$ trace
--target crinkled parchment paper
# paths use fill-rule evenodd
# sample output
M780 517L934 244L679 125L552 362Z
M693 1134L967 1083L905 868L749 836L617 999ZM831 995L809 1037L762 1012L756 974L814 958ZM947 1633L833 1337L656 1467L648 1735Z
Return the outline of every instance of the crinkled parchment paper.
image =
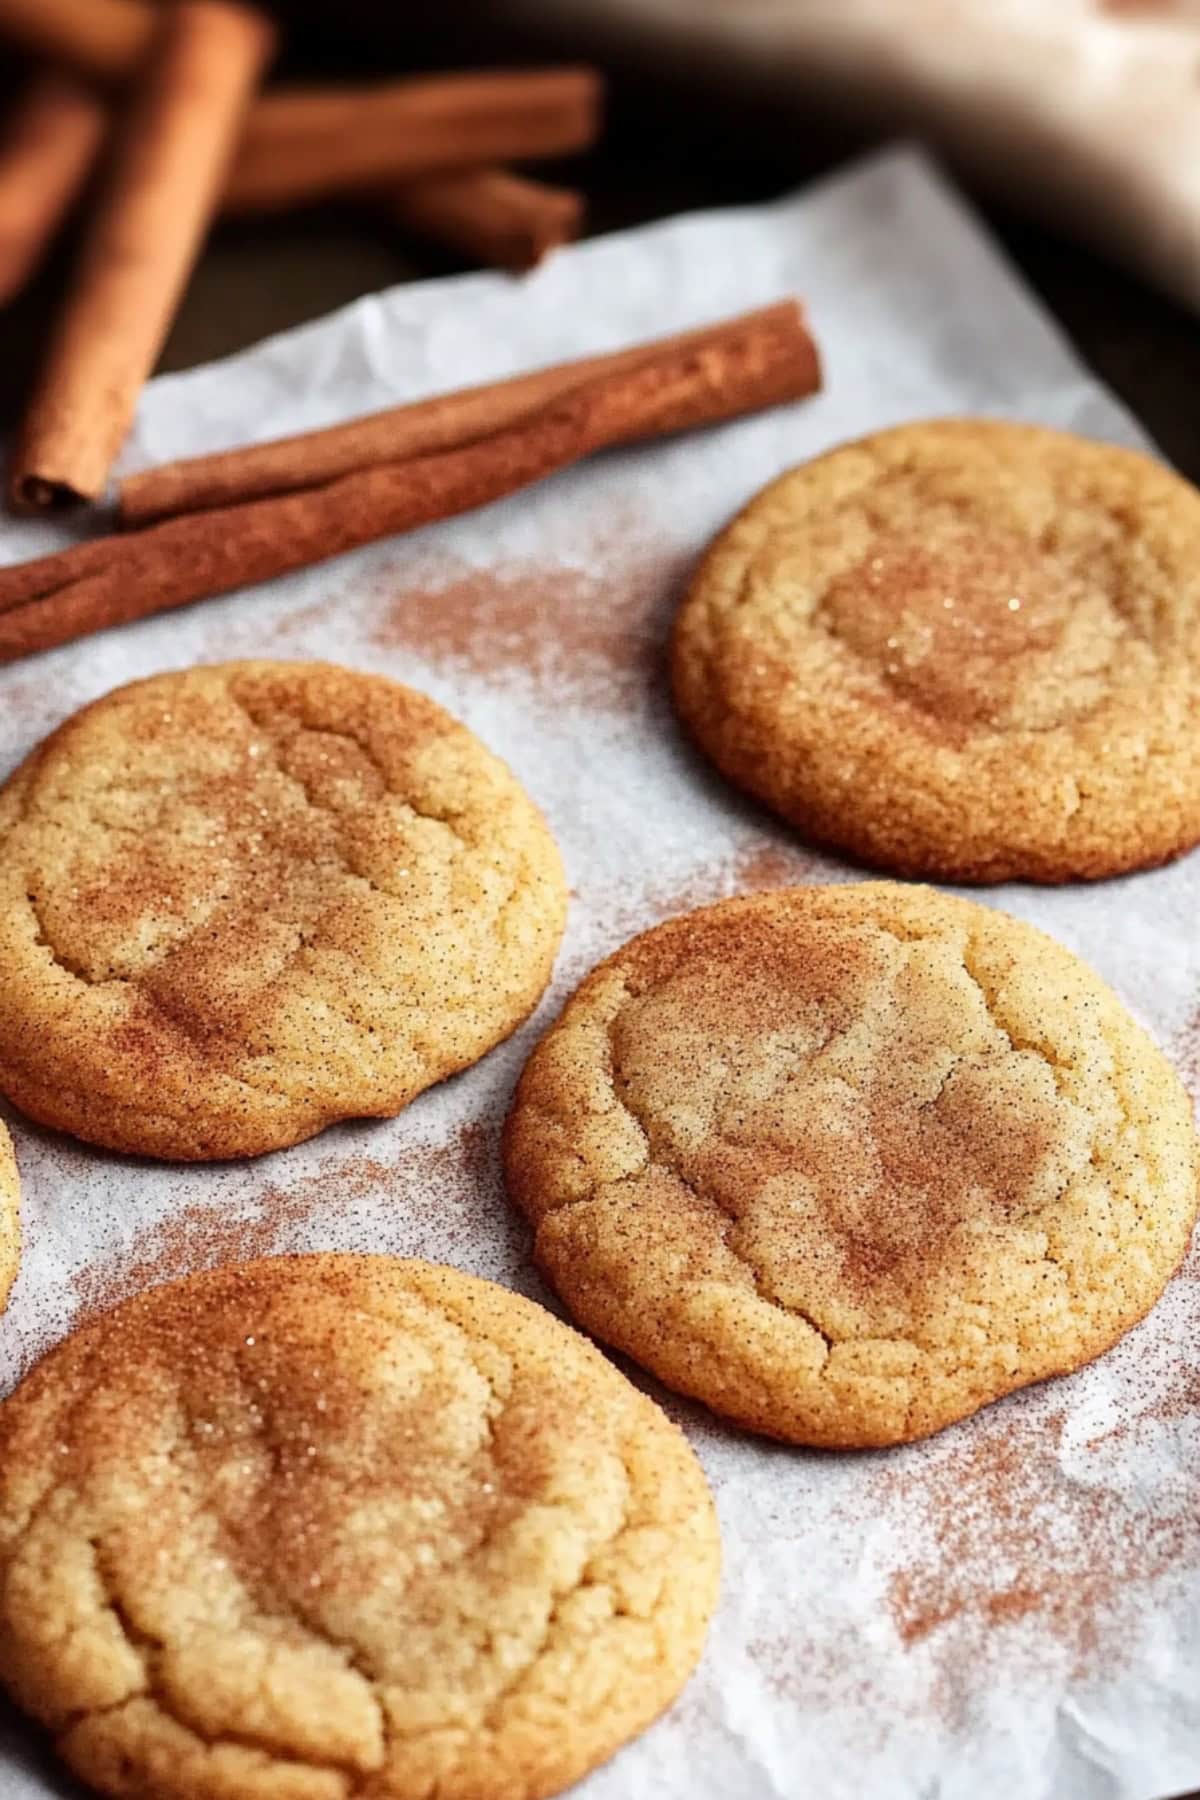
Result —
M667 704L660 654L679 585L704 542L752 492L787 466L848 436L915 416L969 410L1022 417L1135 443L1137 429L1082 368L954 198L918 157L901 151L770 208L690 217L569 251L520 284L485 274L377 296L223 364L155 382L142 404L130 465L314 425L397 400L690 325L795 291L807 298L827 360L828 390L816 400L706 434L606 457L475 516L364 550L338 562L0 671L0 766L7 770L63 714L122 680L189 662L240 656L335 658L425 687L507 758L550 816L572 878L573 908L552 994L516 1039L391 1122L340 1127L297 1149L242 1165L171 1168L106 1156L11 1119L24 1180L25 1259L0 1335L0 1384L6 1386L78 1316L147 1283L244 1254L344 1246L440 1258L547 1299L528 1261L528 1233L506 1208L498 1173L498 1129L522 1058L570 988L602 953L670 912L744 888L854 878L723 786L685 745ZM583 1786L588 1800L952 1799L1061 1800L1167 1795L1200 1781L1200 1261L1190 1262L1147 1322L1088 1371L1012 1398L926 1444L886 1454L816 1455L757 1441L670 1397L716 1488L725 1545L724 1593L703 1665L672 1714ZM1145 876L1052 892L1009 886L982 897L1043 925L1097 966L1193 1079L1200 1070L1200 856ZM0 1713L0 1793L9 1800L71 1791L21 1721ZM4 526L0 553L14 559L59 541L46 526Z

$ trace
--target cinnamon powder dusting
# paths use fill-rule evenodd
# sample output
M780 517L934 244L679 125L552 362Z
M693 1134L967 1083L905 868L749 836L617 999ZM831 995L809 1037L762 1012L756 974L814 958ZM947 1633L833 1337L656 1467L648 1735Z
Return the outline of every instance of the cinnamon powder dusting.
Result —
M405 1145L390 1164L363 1156L328 1162L292 1187L269 1186L242 1212L234 1212L227 1202L194 1202L140 1227L119 1253L83 1267L71 1278L80 1304L76 1324L139 1291L197 1271L322 1243L321 1220L336 1232L363 1199L382 1193L395 1200L397 1211L425 1207L432 1198L440 1201L439 1223L446 1235L446 1260L453 1260L453 1238L472 1236L482 1225L483 1208L496 1204L490 1192L498 1131L496 1123L471 1121L444 1143ZM467 1222L445 1233L449 1209L443 1203L450 1192ZM372 1244L356 1233L353 1249L397 1249L396 1243ZM421 1254L416 1242L407 1253Z
M1200 1559L1200 1507L1184 1489L1150 1511L1139 1505L1136 1489L1115 1469L1110 1476L1095 1444L1064 1449L1065 1411L1042 1415L1007 1406L890 1465L877 1480L880 1499L896 1503L920 1530L928 1547L890 1577L887 1601L901 1643L911 1649L929 1640L939 1658L944 1689L953 1686L956 1665L1011 1661L1013 1640L999 1630L1036 1615L1042 1642L1048 1637L1064 1651L1076 1678L1110 1670L1121 1654L1123 1605L1145 1584ZM947 1626L955 1627L940 1646L937 1635Z
M740 850L734 860L733 871L737 892L755 892L803 884L808 880L821 860L801 845L784 842L754 841Z
M740 844L733 854L693 873L682 886L672 884L651 888L639 903L637 922L630 926L632 931L737 894L752 893L803 885L821 865L821 859L801 844L769 840L756 833Z
M771 1705L806 1716L846 1708L854 1709L856 1746L861 1756L882 1750L901 1704L895 1694L885 1693L870 1671L854 1634L812 1629L798 1622L795 1630L756 1637L747 1644L747 1654L771 1697Z
M824 867L820 858L801 844L770 840L758 831L751 831L736 848L689 874L683 881L652 881L640 891L625 889L604 893L597 923L603 927L585 946L567 946L559 961L558 975L570 988L580 982L603 956L611 953L634 936L669 919L735 895L800 885L813 878L814 872ZM570 900L575 907L584 896L574 890Z
M662 649L689 559L664 546L642 546L616 554L610 544L583 545L584 564L518 559L481 570L445 556L407 564L391 573L370 631L376 646L409 651L426 663L490 678L523 677L541 699L624 712L662 685Z

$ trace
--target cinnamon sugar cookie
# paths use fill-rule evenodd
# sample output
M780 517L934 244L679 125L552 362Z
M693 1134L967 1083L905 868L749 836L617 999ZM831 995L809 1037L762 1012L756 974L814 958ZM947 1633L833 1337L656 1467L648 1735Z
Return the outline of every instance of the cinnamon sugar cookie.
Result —
M17 1167L10 1137L4 1125L0 1122L0 1312L3 1310L17 1274L20 1254L19 1183Z
M846 1447L894 1444L933 1432L1014 1388L1075 1368L1101 1353L1148 1311L1184 1254L1197 1210L1197 1149L1188 1098L1160 1052L1090 968L1032 926L959 898L885 883L793 890L735 899L680 917L635 939L591 973L528 1061L507 1126L505 1156L510 1191L534 1224L536 1259L581 1323L674 1386L749 1427L795 1442Z
M179 1800L531 1800L559 1792L645 1727L673 1700L697 1661L715 1599L719 1556L715 1516L702 1472L680 1431L591 1346L529 1300L447 1268L380 1257L318 1256L254 1261L146 1292L85 1327L48 1355L0 1410L0 1674L16 1699L50 1730L65 1761L104 1794Z
M887 870L973 882L1105 876L1162 862L1200 841L1200 493L1161 464L1127 450L1029 426L977 419L905 425L839 448L785 475L759 495L716 541L692 583L675 625L672 678L680 714L719 769L815 838Z
M75 715L37 749L0 792L0 1088L37 1120L115 1149L181 1160L245 1156L292 1144L345 1117L394 1114L424 1088L479 1058L527 1015L545 989L565 918L565 886L559 855L541 816L509 772L470 732L427 698L386 679L319 663L244 663L165 674L117 690Z

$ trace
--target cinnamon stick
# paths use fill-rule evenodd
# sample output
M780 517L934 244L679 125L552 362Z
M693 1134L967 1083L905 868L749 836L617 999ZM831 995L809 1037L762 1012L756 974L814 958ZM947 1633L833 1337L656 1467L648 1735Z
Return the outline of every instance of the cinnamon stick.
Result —
M0 147L0 306L6 304L26 285L88 179L101 144L107 121L104 107L86 86L65 74L47 73L35 76L15 105Z
M166 521L135 534L93 540L56 555L0 571L0 661L9 661L112 626L282 574L376 539L488 504L605 447L716 422L805 395L812 387L813 349L796 310L773 310L727 324L719 341L672 346L608 371L554 398L540 410L481 441L355 472L314 488Z
M565 154L589 147L598 133L601 85L594 70L570 69L439 77L363 89L315 88L272 94L254 105L231 176L228 206L235 213L282 209L343 192L443 170L464 171L463 187L397 197L394 214L409 226L482 262L527 268L549 249L579 234L579 201L562 190L532 189L501 170L468 170L471 164ZM115 82L131 79L148 52L159 16L148 0L0 0L0 36L9 36L93 78Z
M496 167L425 178L380 195L377 204L403 227L447 247L475 262L519 272L534 268L549 252L579 237L584 221L584 200L579 192L531 180Z
M14 506L33 510L99 494L133 416L139 391L156 360L215 205L246 106L274 39L264 16L227 0L181 0L165 10L105 188L85 240L78 269L26 418L13 465L11 495Z
M59 72L37 77L14 109L0 145L0 306L24 284L79 191L95 159L107 120L103 105L90 87ZM519 271L534 267L547 253L579 237L584 217L584 197L574 190L535 181L500 168L485 167L426 177L382 190L373 198L375 207L407 229L450 248L473 262ZM300 204L310 196L299 187L293 197Z
M344 192L366 192L428 174L500 162L568 154L587 148L598 135L601 79L591 68L568 68L451 75L355 89L296 89L265 95L251 112L225 197L226 209L238 214L271 211Z
M108 82L127 78L150 48L155 32L155 12L142 0L0 0L0 35L37 55L70 68L84 76Z
M486 163L567 154L587 148L597 136L602 89L598 73L585 67L410 79L367 88L306 88L271 94L254 106L232 174L228 204L233 212L275 211L330 195ZM119 83L133 78L150 49L161 13L147 0L0 0L0 35L94 79ZM469 220L460 227L449 221L444 230L471 234L466 246L453 236L448 241L485 261L502 260L498 253L479 254L474 237L484 227ZM515 210L533 198L493 188L492 206ZM430 234L440 238L452 203L448 195L433 208ZM547 223L548 207L543 205L541 230L551 233L550 247L571 235L561 202L557 237Z
M423 455L482 439L517 423L562 394L591 380L675 351L719 347L733 330L754 327L765 335L779 333L791 343L801 393L813 393L820 385L819 359L797 303L789 300L743 316L652 343L533 371L495 382L405 404L317 431L162 465L128 476L119 487L118 510L121 524L133 529L165 517L318 486L360 469Z

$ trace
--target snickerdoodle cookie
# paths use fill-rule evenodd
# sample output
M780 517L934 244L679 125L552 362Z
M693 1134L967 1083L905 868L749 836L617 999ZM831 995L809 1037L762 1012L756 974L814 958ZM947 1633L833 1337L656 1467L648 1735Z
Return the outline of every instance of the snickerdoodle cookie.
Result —
M1097 975L1032 926L959 898L882 883L784 891L732 900L683 916L636 938L592 972L528 1061L507 1127L506 1166L511 1192L536 1226L536 1258L581 1323L674 1386L748 1426L791 1441L832 1446L888 1445L930 1433L1014 1388L1076 1367L1101 1353L1150 1308L1185 1252L1197 1208L1197 1153L1189 1102L1170 1066Z
M476 1060L527 1016L545 988L565 918L565 886L559 856L542 817L506 768L464 727L426 697L386 679L319 663L246 662L166 674L119 689L72 717L27 759L0 794L0 1089L38 1120L116 1149L184 1160L248 1155L294 1143L345 1117L394 1114L427 1086Z
M17 1167L10 1137L4 1125L0 1122L0 1312L4 1308L18 1270L20 1252L19 1183Z
M675 627L672 674L679 712L722 772L816 838L881 868L971 882L1095 878L1162 862L1200 841L1200 492L1160 464L1130 451L1024 425L974 419L905 425L839 448L787 474L761 493L716 541L692 582Z
M528 1800L557 1793L650 1723L674 1699L698 1658L716 1593L719 1547L714 1511L700 1468L679 1430L590 1345L531 1301L448 1268L387 1258L332 1255L255 1261L148 1291L84 1327L48 1356L0 1410L0 1675L18 1701L49 1728L70 1767L104 1793L167 1800Z

